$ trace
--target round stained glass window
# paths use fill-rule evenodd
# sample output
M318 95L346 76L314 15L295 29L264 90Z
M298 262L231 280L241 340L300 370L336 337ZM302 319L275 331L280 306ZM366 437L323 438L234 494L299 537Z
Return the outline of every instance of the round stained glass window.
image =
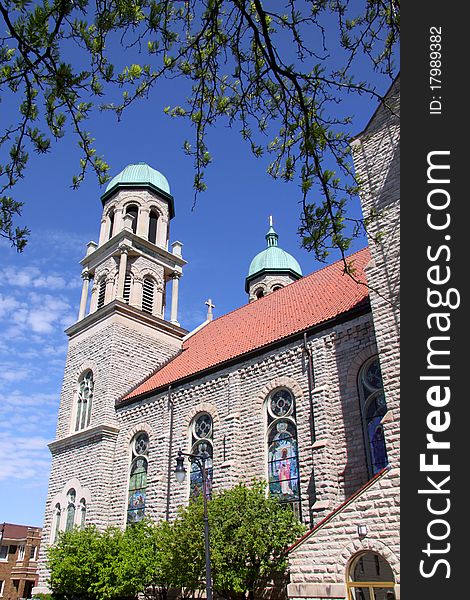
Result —
M141 433L136 437L134 445L135 453L138 455L142 455L147 453L149 444L149 439L147 434L145 433Z
M201 414L196 420L194 424L194 434L196 438L201 439L212 439L212 419L210 415L206 414Z
M276 418L288 415L292 412L293 407L294 403L294 399L292 395L289 391L285 389L281 389L273 393L269 401L268 407L271 415Z
M383 388L382 376L378 359L374 359L370 364L364 372L363 375L363 380L365 384L369 389L376 390Z

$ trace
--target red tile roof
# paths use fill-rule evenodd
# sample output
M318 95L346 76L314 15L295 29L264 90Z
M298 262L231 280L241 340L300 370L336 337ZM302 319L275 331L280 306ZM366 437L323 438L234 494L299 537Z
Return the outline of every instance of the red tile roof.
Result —
M365 303L368 297L368 288L364 285L358 284L350 277L344 274L342 261L338 261L315 272L279 290L220 317L209 323L183 342L182 351L119 401L124 402L141 395L149 393L178 381L218 366L243 355L335 318ZM356 280L366 281L364 268L371 258L367 247L347 258L354 264Z

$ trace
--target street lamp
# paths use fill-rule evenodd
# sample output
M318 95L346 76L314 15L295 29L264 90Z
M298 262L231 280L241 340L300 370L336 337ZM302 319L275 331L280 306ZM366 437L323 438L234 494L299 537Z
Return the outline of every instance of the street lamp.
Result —
M207 498L209 489L206 462L210 457L205 448L200 454L196 455L182 452L180 449L176 460L175 476L177 481L181 483L185 480L186 474L186 469L184 465L184 457L186 456L191 464L195 463L201 471L203 492L204 520L205 554L206 576L206 596L207 600L212 600L212 583L210 557L209 534L209 524L207 506Z

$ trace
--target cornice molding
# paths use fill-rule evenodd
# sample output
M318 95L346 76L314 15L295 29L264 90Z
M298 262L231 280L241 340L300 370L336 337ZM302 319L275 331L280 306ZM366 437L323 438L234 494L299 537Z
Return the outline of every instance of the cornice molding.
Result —
M66 437L53 441L48 446L52 454L61 450L66 449L79 443L86 442L98 439L102 439L106 438L111 439L116 439L120 430L119 428L111 425L100 425L82 430L66 436Z

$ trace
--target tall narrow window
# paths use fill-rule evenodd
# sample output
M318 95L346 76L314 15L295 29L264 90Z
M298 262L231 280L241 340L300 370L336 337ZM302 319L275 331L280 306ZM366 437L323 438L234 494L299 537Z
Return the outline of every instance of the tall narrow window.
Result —
M213 483L213 421L211 416L207 413L202 413L195 418L192 425L191 432L192 443L191 454L206 456L205 466L207 473L207 487L205 491L206 496L210 497ZM190 482L190 497L197 497L203 490L202 472L196 462L191 465Z
M150 212L149 219L149 223L148 240L156 245L157 231L158 218L158 214L156 211L152 210Z
M154 297L154 293L155 283L153 279L149 277L145 277L143 282L142 303L142 311L152 314L153 312Z
M277 497L280 502L290 505L300 519L300 491L296 421L295 416L295 398L289 389L277 389L268 397L267 404L268 440L268 475L270 495Z
M359 375L359 389L361 401L361 411L366 450L367 461L370 475L374 475L388 465L388 461L385 441L382 420L387 411L387 407L384 392L381 372L378 357L374 357L365 363L361 369Z
M99 309L103 307L104 306L106 289L106 278L104 277L99 281L98 294L97 309Z
M85 527L86 523L86 502L84 498L83 497L80 501L80 528L82 529Z
M90 424L93 396L94 384L92 371L88 369L81 377L79 381L77 405L77 411L75 429L77 431L86 427Z
M129 205L126 209L126 214L131 215L132 217L132 221L131 226L133 233L136 233L137 229L138 213L138 207L135 205Z
M135 436L132 443L132 458L130 470L128 495L127 524L133 524L143 519L145 515L148 460L147 460L149 445L149 440L148 436L144 431Z
M54 525L53 542L54 544L57 540L60 529L61 510L61 506L58 502L55 506L54 513Z
M67 497L67 502L68 500L67 510L66 523L65 530L68 531L72 530L74 526L75 518L76 507L75 503L76 499L76 493L73 488L68 491Z
M124 301L125 301L128 305L130 301L131 283L131 273L127 270L124 281L123 296Z
M114 225L115 216L115 212L114 209L112 209L109 214L109 234L108 239L111 239L113 235Z

